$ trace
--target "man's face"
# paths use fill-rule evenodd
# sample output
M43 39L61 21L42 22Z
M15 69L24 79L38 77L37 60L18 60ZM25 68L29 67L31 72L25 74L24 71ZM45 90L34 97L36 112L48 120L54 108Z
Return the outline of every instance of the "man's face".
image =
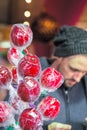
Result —
M54 61L56 62L56 67L55 67L59 72L60 70L60 72L64 77L65 80L64 83L67 87L71 87L80 81L83 76L87 74L87 56L77 55L73 56L72 56L64 58L59 58L62 60L58 60Z

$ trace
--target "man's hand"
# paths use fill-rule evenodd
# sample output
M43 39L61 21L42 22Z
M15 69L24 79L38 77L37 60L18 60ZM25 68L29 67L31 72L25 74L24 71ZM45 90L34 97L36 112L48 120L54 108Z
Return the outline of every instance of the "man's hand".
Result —
M71 130L71 125L65 124L54 122L48 125L48 130Z

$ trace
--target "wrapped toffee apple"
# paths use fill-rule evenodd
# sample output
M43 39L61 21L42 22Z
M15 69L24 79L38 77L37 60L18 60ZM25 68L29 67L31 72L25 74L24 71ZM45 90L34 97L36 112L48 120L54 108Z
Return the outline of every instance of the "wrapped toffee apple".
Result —
M23 54L17 49L12 47L10 48L9 49L7 55L8 60L10 64L17 66L19 61L23 56Z
M56 118L60 111L60 102L58 101L59 100L51 96L46 96L48 97L43 98L39 104L38 104L37 108L40 112L42 114L43 120L52 120Z
M21 114L19 117L19 124L22 129L23 130L42 130L43 120L42 122L42 117L38 110L37 110L34 108L27 108L29 109L25 109Z
M40 94L40 87L38 82L36 82L38 81L31 77L25 77L24 80L21 80L18 86L18 91L17 91L19 96L22 100L26 102L33 103L39 98Z
M64 80L62 74L55 69L56 68L49 67L45 69L44 69L41 74L40 77L40 83L43 91L43 89L44 89L48 91L49 92L53 92L54 91L61 86Z
M29 105L26 101L25 103L23 100L22 101L17 92L17 88L11 88L9 92L9 102L12 107L14 111L14 114L17 114L19 116L21 112L25 109L29 107Z
M0 88L5 89L10 89L11 82L12 80L12 76L10 71L7 67L3 66L0 66Z
M32 77L38 77L38 75L39 75L41 70L41 66L39 58L35 55L29 54L26 55L19 61L18 66L18 72L21 77L31 76Z
M11 45L14 47L22 50L29 46L31 43L33 38L33 34L32 31L28 25L22 24L14 24L11 29L10 37Z
M13 113L12 108L8 103L4 101L0 101L0 127L8 127L10 125L14 124L14 122L15 122Z

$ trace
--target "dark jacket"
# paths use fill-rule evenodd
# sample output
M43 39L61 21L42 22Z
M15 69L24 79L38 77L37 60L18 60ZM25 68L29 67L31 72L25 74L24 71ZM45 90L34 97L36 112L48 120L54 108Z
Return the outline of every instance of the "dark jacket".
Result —
M49 93L47 94L53 96L59 100L61 104L61 107L60 112L56 119L51 121L52 120L48 121L44 121L44 125L43 126L44 130L47 130L47 126L52 122L58 122L67 124L71 124L72 126L72 130L83 130L83 125L82 125L84 121L87 116L87 76L86 76L81 80L82 81L71 88L67 89L66 89L63 84L59 89L58 89L54 92ZM45 58L40 58L41 63L42 67L42 69L44 69L50 66L50 62ZM41 95L40 100L43 98ZM47 95L43 95L46 96L47 96Z

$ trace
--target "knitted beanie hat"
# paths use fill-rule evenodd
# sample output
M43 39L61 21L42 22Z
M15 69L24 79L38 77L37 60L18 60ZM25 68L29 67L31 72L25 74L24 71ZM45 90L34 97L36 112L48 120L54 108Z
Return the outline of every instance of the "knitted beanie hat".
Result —
M54 54L55 56L62 57L70 56L80 54L87 54L87 31L84 30L80 28L73 26L64 26L62 27L61 27L54 39L54 43L56 47Z

